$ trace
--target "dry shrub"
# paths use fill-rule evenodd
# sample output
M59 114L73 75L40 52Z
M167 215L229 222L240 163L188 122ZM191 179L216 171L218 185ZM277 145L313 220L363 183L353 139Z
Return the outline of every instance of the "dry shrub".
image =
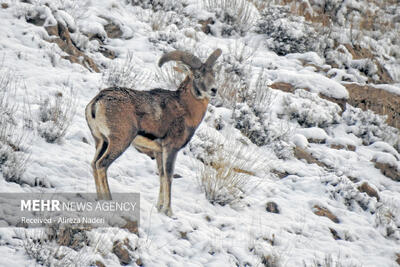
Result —
M304 260L303 262L303 266L306 267L321 267L319 266L328 267L355 267L362 266L357 263L355 263L344 258L342 258L340 254L338 256L334 256L331 254L325 254L324 258L322 259L316 257L311 264L307 264Z
M275 254L266 255L262 257L261 264L262 262L263 266L270 267L278 267L282 266L281 261L281 255L275 253Z
M171 64L167 64L161 68L158 68L156 73L156 77L155 77L157 82L164 84L169 88L174 89L176 90L189 72L190 72L188 68L183 64L177 62L176 66L175 66Z
M215 67L216 81L216 89L218 87L217 98L212 100L214 105L221 106L232 108L239 102L245 102L249 92L251 89L249 73L252 73L252 69L247 63L253 56L256 50L245 43L242 43L237 41L228 46L229 52L223 54L223 63L219 64Z
M42 266L62 267L89 266L94 257L88 254L85 247L89 245L89 241L86 231L81 229L66 225L62 227L56 224L53 224L45 228L31 229L18 231L16 234L22 241L23 246L28 256L33 259Z
M266 9L261 12L261 17L257 22L255 29L256 33L265 35L266 39L266 45L277 54L282 56L291 53L302 53L310 51L318 51L320 44L317 34L311 24L307 22L301 17L293 15L288 7L284 6L272 6Z
M250 84L252 69L248 63L254 55L256 51L256 49L245 42L235 41L228 46L228 52L223 54L223 62L216 65L215 69L216 77L216 89L218 87L217 98L212 100L214 105L232 108L239 102L245 102L250 90Z
M272 132L270 128L271 118L271 113L270 109L275 98L273 97L270 89L267 85L268 81L264 72L265 71L260 71L256 78L254 83L253 83L243 90L238 93L237 103L235 103L233 111L233 118L235 122L235 127L238 129L255 144L261 146L280 138L282 136L272 136Z
M260 13L261 12L265 9L269 7L270 7L271 3L272 4L273 0L249 0L257 9Z
M384 236L394 238L399 238L399 234L397 230L400 222L400 209L398 205L394 199L390 199L383 202L383 205L379 206L375 215L375 226L381 231Z
M224 60L227 61L232 62L230 61L235 61L239 63L244 63L250 60L254 55L257 50L257 46L256 48L251 47L248 43L236 40L234 43L230 43L228 47L228 52L230 53L225 53L224 56ZM234 60L227 60L227 57L233 57Z
M263 69L257 75L255 82L250 89L243 92L242 95L242 101L248 103L248 105L252 107L256 115L268 112L272 105L275 99L272 95L271 89L267 85L269 81Z
M226 24L226 26L222 27L221 34L230 36L235 32L241 35L245 35L253 26L257 17L257 10L252 3L246 0L203 0L203 4L206 10L211 12L215 12L217 18L222 22Z
M72 122L76 111L76 96L72 87L65 87L63 92L58 92L50 96L45 98L42 102L39 111L39 122L37 128L39 135L44 138L47 142L52 143L56 142L63 138Z
M184 6L184 1L168 0L126 0L126 2L131 4L134 6L138 6L142 8L143 9L149 9L155 12L161 10L166 12L169 11L174 11L177 13L181 13Z
M153 31L159 31L165 29L165 28L168 24L171 18L171 15L172 14L161 11L156 11L158 12L152 12L150 16L150 25Z
M250 62L254 55L257 50L258 44L254 46L250 46L248 42L235 41L230 43L228 47L228 52L223 54L223 64L225 71L237 76L243 81L247 81L249 78L249 74L252 73L252 68Z
M247 82L243 81L240 77L230 72L223 66L219 65L216 69L216 88L218 88L217 93L217 97L211 100L214 105L218 106L222 106L230 108L233 108L237 102L243 101L243 96L245 92L249 90L249 86Z
M173 18L173 17L172 13L163 11L164 10L154 11L150 9L144 9L139 11L139 19L144 22L149 24L153 32L154 31L161 31L165 29L169 24Z
M32 123L27 107L27 103L24 98L23 104L17 103L18 91L21 87L24 88L24 84L13 71L6 68L0 65L0 148L0 170L5 180L13 182L19 182L26 169L29 157L28 148L28 133L25 128L28 124ZM24 126L21 123L21 116L25 122Z
M204 156L203 163L200 168L197 179L200 186L205 193L207 199L213 204L217 204L224 205L232 203L244 198L246 185L247 185L251 176L256 176L263 164L255 152L248 146L236 141L234 137L228 137L223 140L212 134L206 134L209 138L214 139L205 150L207 154Z
M243 188L247 182L247 174L236 170L242 170L240 166L236 165L235 167L231 165L236 163L235 158L229 157L231 158L218 158L219 161L211 165L204 165L200 172L199 182L206 195L206 197L212 204L216 204L225 205L238 200L243 194Z
M88 17L87 13L91 4L91 0L58 0L54 2L57 9L64 10L75 19L75 21L79 19L84 19Z
M144 81L147 77L142 71L137 68L137 63L135 63L132 52L128 52L127 56L125 60L122 64L115 60L111 62L107 69L102 73L102 80L103 84L107 87L115 87L130 88L134 89L135 88Z
M20 82L14 78L11 71L4 68L0 68L0 126L0 141L8 144L9 146L14 147L15 150L18 150L21 142L22 142L23 136L14 136L13 132L15 131L18 126L16 119L14 115L17 113L19 105L15 100L17 92Z

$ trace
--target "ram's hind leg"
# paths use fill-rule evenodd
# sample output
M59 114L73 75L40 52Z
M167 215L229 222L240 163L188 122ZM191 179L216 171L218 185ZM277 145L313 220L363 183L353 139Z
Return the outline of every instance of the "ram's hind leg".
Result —
M107 177L107 171L110 165L128 148L132 141L133 138L127 137L123 140L110 136L112 137L107 137L105 141L103 141L107 144L105 151L100 158L96 161L95 166L97 170L97 175L98 175L97 179L99 183L100 195L98 192L98 199L107 200L111 200L111 194L109 188Z
M96 165L96 163L103 155L107 148L108 144L105 139L102 138L100 139L94 136L95 143L96 149L95 155L93 160L91 164L93 172L94 180L95 180L96 190L98 197L101 195L101 183L99 179L98 172Z

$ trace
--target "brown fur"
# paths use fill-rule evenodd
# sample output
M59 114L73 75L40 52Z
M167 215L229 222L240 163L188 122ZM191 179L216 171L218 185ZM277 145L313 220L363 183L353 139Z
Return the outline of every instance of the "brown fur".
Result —
M190 78L186 77L179 89L175 91L156 89L148 91L139 91L123 88L109 88L101 91L86 108L93 109L93 106L100 105L104 107L104 111L107 115L107 124L112 136L116 137L118 140L126 138L132 139L130 143L137 134L144 133L158 139L163 139L164 144L170 144L176 149L181 149L187 142L202 120L207 108L209 99L197 99L192 95L191 90Z

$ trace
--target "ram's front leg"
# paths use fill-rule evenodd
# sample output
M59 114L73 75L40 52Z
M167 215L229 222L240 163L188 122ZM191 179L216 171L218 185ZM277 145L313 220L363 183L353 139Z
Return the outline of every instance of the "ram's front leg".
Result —
M176 149L173 149L163 148L162 159L163 159L163 163L164 175L162 179L163 185L163 206L161 210L161 211L167 215L167 216L172 217L173 213L171 207L171 188L174 169L176 157L178 152Z
M162 210L164 201L164 177L165 177L163 164L162 153L156 153L156 159L160 181L160 187L157 205L157 210L160 211Z

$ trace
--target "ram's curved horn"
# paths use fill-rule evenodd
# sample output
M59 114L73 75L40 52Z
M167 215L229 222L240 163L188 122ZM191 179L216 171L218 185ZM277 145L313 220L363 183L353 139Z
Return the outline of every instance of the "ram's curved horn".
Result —
M208 68L212 68L219 57L221 55L222 51L222 50L218 48L219 49L217 49L209 56L204 65Z
M180 61L190 67L190 69L199 69L202 65L202 63L200 59L192 54L187 52L177 50L165 54L161 57L158 63L159 68L160 67L165 63L172 60L175 61Z

